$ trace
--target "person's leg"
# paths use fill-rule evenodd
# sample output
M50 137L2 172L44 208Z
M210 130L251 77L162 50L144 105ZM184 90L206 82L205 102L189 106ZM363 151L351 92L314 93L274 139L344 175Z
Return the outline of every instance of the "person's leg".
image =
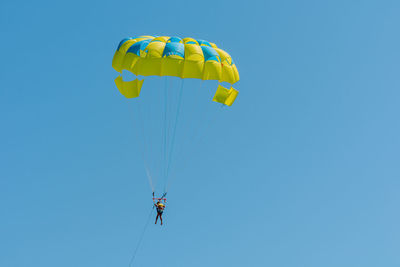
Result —
M161 226L163 223L162 218L162 214L160 214L160 218Z
M158 221L159 214L157 213L155 224L157 224L157 219Z

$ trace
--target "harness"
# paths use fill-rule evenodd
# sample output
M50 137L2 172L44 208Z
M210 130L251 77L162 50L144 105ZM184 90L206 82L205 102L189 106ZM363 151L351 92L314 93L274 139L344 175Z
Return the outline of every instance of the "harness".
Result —
M166 193L163 194L161 198L155 198L154 195L154 191L153 193L153 201L157 200L158 201L156 205L155 203L156 209L158 214L162 214L165 207L165 206L162 202L163 200L165 204L166 202L166 197L165 199Z

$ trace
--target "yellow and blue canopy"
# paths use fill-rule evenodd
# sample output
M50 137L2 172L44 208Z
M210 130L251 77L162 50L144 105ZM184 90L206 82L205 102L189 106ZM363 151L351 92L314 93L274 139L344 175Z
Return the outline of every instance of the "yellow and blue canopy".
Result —
M112 63L113 68L119 72L126 69L136 75L147 76L174 76L182 78L193 78L205 80L216 80L233 84L239 81L239 73L230 55L226 52L218 47L213 43L203 40L189 38L185 38L162 36L140 36L123 39L120 43L114 56ZM117 86L123 95L127 97L135 97L139 95L140 91L141 83L138 82L127 84L119 76L116 80ZM231 87L229 93L221 94L222 87L220 84L218 97L214 97L214 101L228 105L232 104L236 97L237 91Z

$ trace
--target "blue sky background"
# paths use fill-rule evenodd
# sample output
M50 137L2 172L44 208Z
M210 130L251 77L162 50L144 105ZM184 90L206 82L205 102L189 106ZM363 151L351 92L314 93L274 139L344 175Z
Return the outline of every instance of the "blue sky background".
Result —
M173 1L40 1L1 1L0 6L0 82L0 266L9 267L39 266L76 267L127 266L151 208L150 191L134 134L136 130L129 102L120 95L113 81L117 74L111 67L111 60L119 41L125 37L143 34L189 36L212 41L230 53L238 66L241 77L237 87L241 91L235 105L221 114L220 121L207 128L202 142L194 142L189 159L177 172L175 181L169 192L165 227L155 226L151 221L136 258L135 266L210 266L349 267L400 266L399 164L400 64L400 1L343 1Z

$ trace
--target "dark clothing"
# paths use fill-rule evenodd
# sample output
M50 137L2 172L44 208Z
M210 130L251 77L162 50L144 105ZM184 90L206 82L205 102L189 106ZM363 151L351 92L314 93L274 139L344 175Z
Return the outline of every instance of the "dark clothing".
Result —
M158 214L162 214L163 213L163 209L162 209L158 207L157 208L157 212Z

